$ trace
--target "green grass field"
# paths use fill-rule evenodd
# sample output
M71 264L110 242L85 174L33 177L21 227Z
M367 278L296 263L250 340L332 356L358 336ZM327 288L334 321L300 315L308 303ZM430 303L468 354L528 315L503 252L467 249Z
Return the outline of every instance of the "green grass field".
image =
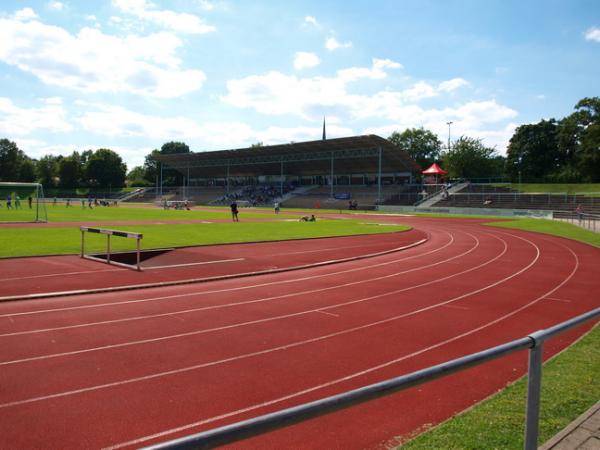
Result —
M240 223L229 222L231 217L228 211L186 211L164 210L156 208L137 208L111 207L90 209L86 208L66 208L62 205L48 208L49 221L53 223L66 222L91 222L100 227L139 232L144 234L142 249L190 246L222 243L266 241L361 234L371 234L405 230L409 228L405 226L379 226L354 220L323 220L319 219L315 222L298 222L299 214L278 214L277 219L289 219L288 221L262 222L244 222L244 219L272 218L276 215L246 210L240 210ZM0 257L9 257L60 254L77 254L80 250L81 234L77 225L61 227L7 227L0 230ZM106 236L86 233L86 252L104 251L106 244ZM135 247L135 239L113 238L111 242L111 248L116 251L131 250ZM119 222L125 220L158 221L162 224L132 224L111 226L111 222ZM222 223L210 223L176 224L181 220L227 220ZM4 211L5 216L20 211Z
M510 184L506 183L494 183L494 186L503 187L507 187L511 189L526 193L530 193L575 194L579 194L600 196L600 183L563 184L551 184L529 183L521 183L523 184L514 183Z

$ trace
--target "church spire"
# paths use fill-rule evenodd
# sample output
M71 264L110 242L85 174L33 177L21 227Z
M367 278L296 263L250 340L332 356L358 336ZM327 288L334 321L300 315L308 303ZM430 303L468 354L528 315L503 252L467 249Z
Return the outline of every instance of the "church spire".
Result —
M323 125L322 140L326 140L326 127L325 116L323 120Z

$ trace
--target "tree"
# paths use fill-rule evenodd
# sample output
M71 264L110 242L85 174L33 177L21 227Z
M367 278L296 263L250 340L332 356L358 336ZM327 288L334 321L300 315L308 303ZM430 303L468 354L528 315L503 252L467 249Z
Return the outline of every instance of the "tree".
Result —
M172 141L163 144L160 150L153 150L150 154L145 157L144 168L145 171L144 176L148 183L154 184L159 176L160 170L160 166L155 158L158 155L186 153L191 153L188 145L182 142L176 142ZM162 176L163 185L170 186L179 186L183 184L183 175L176 170L172 169L163 169Z
M439 159L442 147L442 143L434 133L421 127L421 128L406 129L403 133L394 132L388 138L388 140L407 152L424 169Z
M145 174L145 170L143 166L135 166L127 175L126 180L128 186L152 186L152 183L150 183L144 178Z
M577 166L586 181L596 182L600 181L600 97L594 97L592 98L585 98L578 102L575 107L580 129L580 143L577 155Z
M110 149L98 149L90 156L85 170L87 178L91 185L95 185L103 187L120 187L125 185L126 166L119 155Z
M48 187L54 187L58 178L58 162L59 158L52 155L45 155L37 162L36 167L38 182Z
M465 178L469 179L498 177L502 175L503 158L497 154L494 148L484 146L482 140L461 136L454 144L450 150L442 154L443 163L451 178Z
M16 143L7 139L0 139L0 181L10 182L11 181L24 181L20 178L22 164L28 159L24 153L24 152L19 149Z
M72 155L61 159L58 163L58 168L59 186L65 188L75 188L81 185L82 172L83 172L79 153L75 151Z
M35 162L27 157L22 163L20 169L20 181L25 182L35 182L37 178L36 175L36 169Z
M558 129L557 122L553 119L543 120L536 124L529 124L519 126L510 140L507 150L507 171L513 180L517 180L519 176L523 179L530 181L543 181L552 174L558 171L564 158L559 151L557 135Z

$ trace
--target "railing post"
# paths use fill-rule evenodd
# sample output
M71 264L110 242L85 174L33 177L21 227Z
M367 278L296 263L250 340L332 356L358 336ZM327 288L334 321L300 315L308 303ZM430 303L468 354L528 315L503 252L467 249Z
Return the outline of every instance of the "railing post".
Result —
M540 403L542 368L542 364L543 342L531 335L529 336L533 341L533 346L529 352L528 387L527 396L526 419L524 446L524 450L537 450L537 446L539 427Z

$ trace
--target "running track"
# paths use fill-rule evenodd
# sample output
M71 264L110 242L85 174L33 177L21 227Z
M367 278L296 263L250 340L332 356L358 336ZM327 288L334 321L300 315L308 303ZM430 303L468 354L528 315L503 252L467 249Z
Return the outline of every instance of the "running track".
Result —
M370 258L294 271L176 286L1 303L0 314L0 448L25 449L135 448L248 418L389 378L517 338L588 311L600 304L599 249L563 239L512 230L481 226L477 221L412 218L386 218L407 223L428 235L428 241L419 246ZM439 422L481 400L522 375L526 369L526 353L519 353L411 390L243 442L234 448L380 448L429 424ZM568 345L578 335L571 331L546 343L546 358Z

